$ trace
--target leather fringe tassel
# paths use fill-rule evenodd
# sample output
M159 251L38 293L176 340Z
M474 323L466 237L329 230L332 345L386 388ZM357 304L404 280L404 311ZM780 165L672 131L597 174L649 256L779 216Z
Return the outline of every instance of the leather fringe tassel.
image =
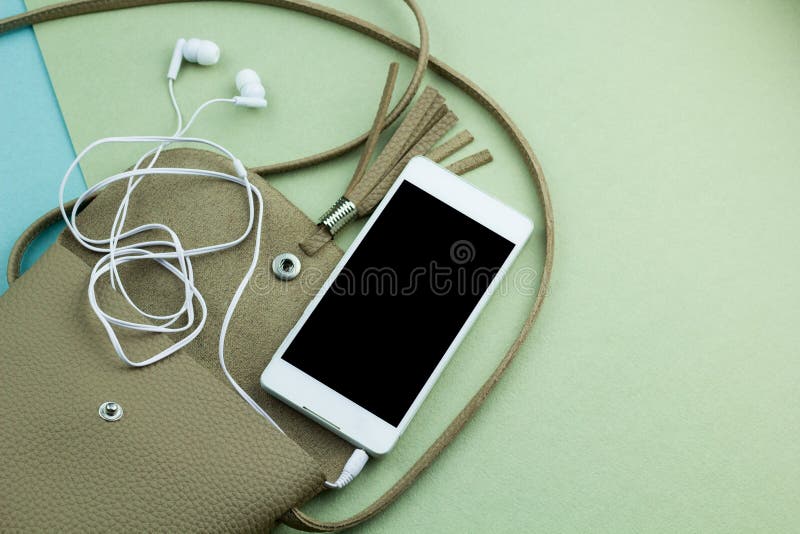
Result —
M431 87L426 87L383 149L371 163L372 155L379 139L397 78L398 63L391 63L378 110L365 146L353 176L344 194L321 218L315 232L307 237L299 246L307 255L312 256L323 246L332 239L334 234L351 221L369 214L382 199L410 160L415 156L423 155L438 163L458 152L475 139L466 129L440 145L435 146L457 123L457 116L446 106L444 97ZM483 150L452 163L447 168L460 176L492 161L492 157L488 150Z

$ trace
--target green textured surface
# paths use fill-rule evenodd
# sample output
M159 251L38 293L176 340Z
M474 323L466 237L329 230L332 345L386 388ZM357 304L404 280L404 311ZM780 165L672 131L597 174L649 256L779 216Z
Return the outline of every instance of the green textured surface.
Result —
M800 278L798 272L800 133L800 4L790 1L560 2L421 1L431 27L432 51L476 80L508 110L532 142L549 178L557 222L557 253L552 289L541 317L515 365L476 418L433 468L388 512L361 528L361 532L463 531L610 532L791 532L800 524L800 363ZM266 113L216 108L202 119L194 134L214 137L253 165L304 155L367 129L393 52L350 31L281 9L215 3L156 7L50 23L36 29L72 139L78 148L103 135L172 132L164 73L177 35L216 39L224 49L222 63L211 70L184 66L177 93L186 110L210 97L231 95L234 72L247 65L261 72L271 100ZM344 491L315 501L308 509L325 518L339 518L359 509L391 484L422 451L493 366L522 320L526 298L513 291L494 298L397 449ZM477 106L431 76L482 146L491 148L497 161L469 176L474 183L533 216L534 193L510 144ZM273 179L273 183L312 216L322 211L342 190L357 160L353 155L315 170ZM415 40L413 20L401 2L339 1L330 3ZM89 180L129 165L132 153L111 150L89 160L83 171ZM516 265L541 265L541 231ZM401 82L407 80L411 64L403 60ZM27 0L30 8L50 1Z

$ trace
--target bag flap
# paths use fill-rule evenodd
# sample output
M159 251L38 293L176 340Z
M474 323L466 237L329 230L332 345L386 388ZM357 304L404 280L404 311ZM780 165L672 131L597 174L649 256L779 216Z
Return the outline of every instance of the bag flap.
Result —
M89 306L86 288L89 266L57 243L0 300L0 377L0 443L3 458L0 530L13 527L40 530L115 530L126 523L144 531L173 525L181 530L265 530L290 507L318 493L325 476L314 460L298 446L259 417L225 385L183 351L152 367L131 370L114 356L104 331ZM114 422L103 421L97 411L103 401L117 401L123 408L123 418ZM162 342L157 335L123 339L137 350L156 351ZM106 308L125 316L116 294L109 291L100 296ZM59 513L42 513L43 508L57 509Z

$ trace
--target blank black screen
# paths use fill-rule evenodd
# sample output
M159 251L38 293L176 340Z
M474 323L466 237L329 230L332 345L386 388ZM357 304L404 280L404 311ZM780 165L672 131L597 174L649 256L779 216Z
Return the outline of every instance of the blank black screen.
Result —
M398 425L513 248L511 242L412 184L403 182L283 355L283 359L392 425Z

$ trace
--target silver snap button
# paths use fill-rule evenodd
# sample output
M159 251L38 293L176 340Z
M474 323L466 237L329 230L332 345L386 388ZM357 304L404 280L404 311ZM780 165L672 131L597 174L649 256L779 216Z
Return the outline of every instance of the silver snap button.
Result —
M98 412L101 418L107 421L116 421L120 419L123 414L123 410L121 406L117 403L112 401L108 401L101 404Z
M272 263L272 269L274 274L278 279L288 281L293 279L300 273L301 265L299 258L293 254L289 253L282 253L275 257Z

